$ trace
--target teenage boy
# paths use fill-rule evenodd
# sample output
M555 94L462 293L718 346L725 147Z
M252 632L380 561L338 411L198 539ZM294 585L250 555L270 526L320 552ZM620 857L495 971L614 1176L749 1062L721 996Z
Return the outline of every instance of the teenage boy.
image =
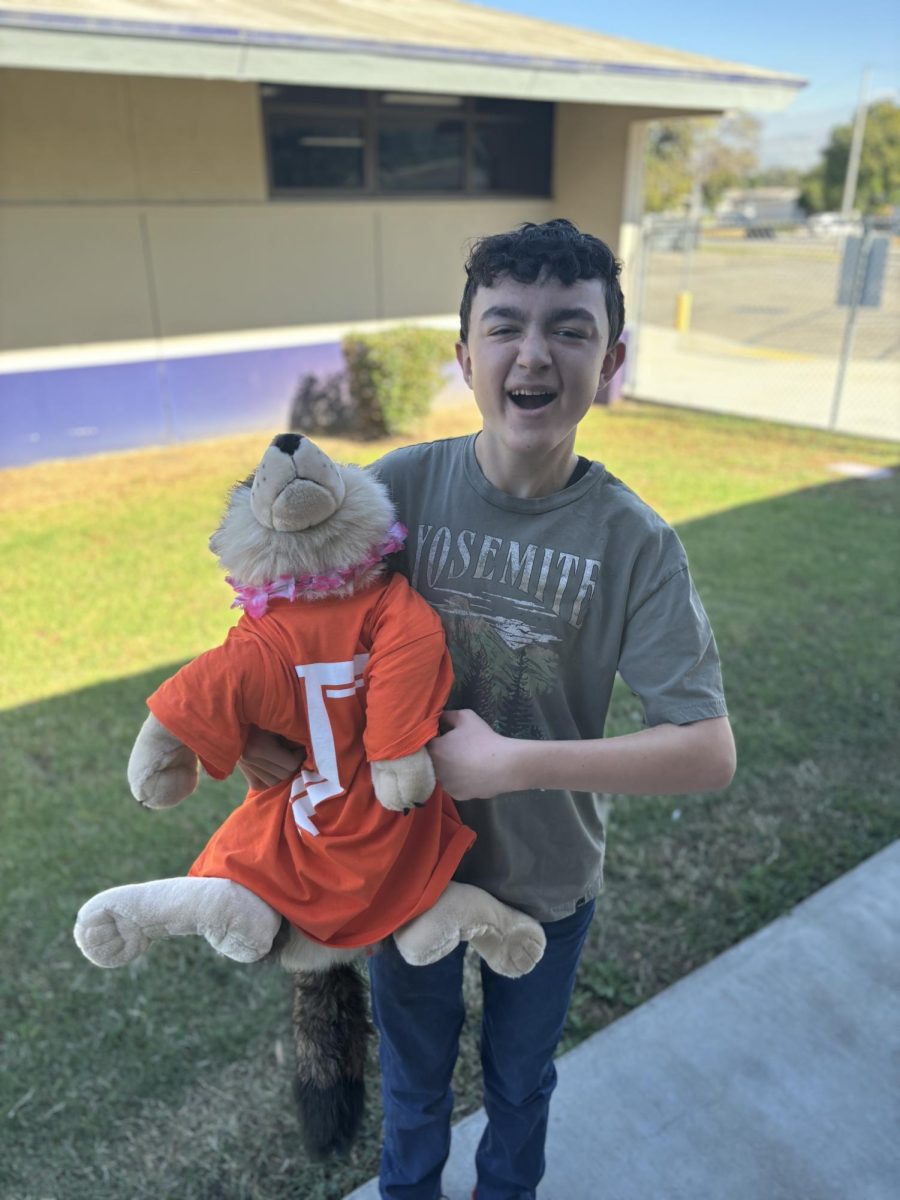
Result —
M478 836L457 874L543 922L547 936L546 955L530 975L510 981L482 966L484 1012L481 1045L487 1127L476 1154L477 1200L533 1200L542 1173L549 1104L556 1077L553 1061L602 877L604 837L598 794L671 794L721 789L733 776L735 757L713 634L691 580L683 547L669 526L603 466L575 455L577 426L622 362L624 308L617 261L606 244L559 219L477 242L467 265L457 357L483 419L475 435L396 450L376 464L410 533L398 566L443 617L457 681L444 733L429 746L438 777ZM462 984L463 947L431 967L407 967L391 943L370 961L373 1013L380 1037L385 1124L380 1184L383 1200L437 1200L450 1141L451 1081L464 1015ZM616 671L643 703L646 729L604 740L604 724Z

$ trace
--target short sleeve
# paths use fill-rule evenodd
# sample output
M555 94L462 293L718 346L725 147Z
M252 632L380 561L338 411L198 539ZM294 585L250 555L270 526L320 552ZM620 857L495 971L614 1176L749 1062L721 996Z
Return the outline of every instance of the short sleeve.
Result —
M727 714L718 653L710 623L685 563L645 598L627 620L618 665L620 676L642 702L646 723L651 726L665 723L686 724Z
M370 656L365 672L367 695L365 746L368 761L395 759L413 752L437 735L439 719L447 700L452 682L452 669L439 617L420 596L414 593L402 576L395 575L374 616Z
M411 528L412 524L408 509L408 500L403 469L405 458L404 447L387 454L367 468L386 486L398 519L403 524ZM403 575L408 579L410 575L410 558L409 539L400 549L389 556L388 561L390 569Z
M215 779L226 779L233 771L243 751L250 723L245 717L245 685L253 649L230 637L223 645L203 654L183 667L148 698L148 707L164 726L197 754L205 770Z

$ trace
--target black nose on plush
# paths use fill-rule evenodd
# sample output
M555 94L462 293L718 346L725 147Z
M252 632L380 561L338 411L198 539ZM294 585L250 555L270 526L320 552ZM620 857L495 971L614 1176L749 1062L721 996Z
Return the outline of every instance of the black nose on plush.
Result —
M289 456L293 456L303 439L301 435L295 434L280 434L273 439L273 446L274 446Z

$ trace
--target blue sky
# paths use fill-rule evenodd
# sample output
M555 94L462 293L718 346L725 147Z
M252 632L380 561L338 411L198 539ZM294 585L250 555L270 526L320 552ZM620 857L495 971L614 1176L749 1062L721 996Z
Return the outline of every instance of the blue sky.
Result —
M778 114L758 114L763 122L761 153L763 165L790 165L805 169L816 164L831 127L852 120L865 67L871 68L869 100L888 97L900 104L900 4L895 0L743 0L621 0L615 5L603 5L594 0L476 0L482 5L628 38L777 70L808 79L808 85L786 111Z

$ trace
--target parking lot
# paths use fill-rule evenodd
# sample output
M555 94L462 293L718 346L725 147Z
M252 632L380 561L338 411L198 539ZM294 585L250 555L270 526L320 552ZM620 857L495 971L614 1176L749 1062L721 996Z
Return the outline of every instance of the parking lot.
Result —
M745 346L797 354L839 356L847 320L847 308L836 303L844 239L816 240L776 236L773 240L738 239L718 241L703 239L696 250L649 250L642 320L659 327L673 327L676 294L683 289L693 293L691 330L734 340ZM900 240L895 238L889 255L880 308L859 309L853 348L853 358L900 362Z
M848 308L837 303L844 239L812 239L807 233L748 240L735 230L731 237L703 238L695 248L650 247L645 261L643 294L627 298L632 336L627 392L639 398L839 430L849 433L900 440L900 241L889 246L879 307L858 307L849 357L841 370L848 324ZM680 292L690 292L692 309L688 326L676 330L676 298Z

